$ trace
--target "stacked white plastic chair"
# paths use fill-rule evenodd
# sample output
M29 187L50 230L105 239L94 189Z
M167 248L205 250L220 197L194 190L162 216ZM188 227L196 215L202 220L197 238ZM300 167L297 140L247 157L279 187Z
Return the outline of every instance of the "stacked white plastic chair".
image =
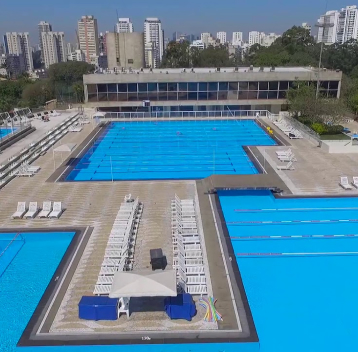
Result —
M138 198L133 201L129 194L121 205L111 231L107 244L104 257L96 285L95 284L94 295L108 295L110 292L114 276L117 271L122 271L131 270L133 265L133 258L134 250L139 224L143 209L142 203L140 203Z
M274 122L274 124L286 135L291 139L302 139L303 137L300 131L293 127L286 119L282 118Z
M196 295L207 294L207 288L205 270L203 262L203 256L201 242L197 226L197 221L194 200L190 199L182 200L175 194L175 198L172 202L172 226L173 248L174 255L173 266L177 273L178 284L185 292Z

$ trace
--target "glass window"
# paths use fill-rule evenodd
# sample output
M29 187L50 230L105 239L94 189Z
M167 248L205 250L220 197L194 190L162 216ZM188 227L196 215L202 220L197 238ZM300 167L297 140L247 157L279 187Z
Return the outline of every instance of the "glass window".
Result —
M158 83L148 83L148 91L153 92L157 92L158 89L157 84Z
M148 87L146 86L148 86L147 83L139 83L138 86L138 91L141 92L147 92Z
M188 100L188 93L186 92L178 92L178 98L179 102L181 100Z
M169 92L168 93L168 100L175 100L175 102L178 98L177 97L177 92L173 92L171 91Z
M278 92L276 91L269 91L268 95L268 99L277 99L277 96Z
M117 84L108 84L107 86L108 92L112 93L116 93L117 91Z
M135 92L136 94L137 90L137 84L133 83L129 83L131 84L128 84L128 92Z
M166 83L160 83L158 84L159 88L159 91L162 92L167 92L168 90L168 84Z
M118 96L118 101L128 101L128 94L126 93L119 93Z
M339 81L330 81L329 89L330 88L332 90L338 90L339 85Z
M238 91L230 90L228 93L228 99L230 100L234 100L238 99Z
M193 92L197 92L197 83L190 82L192 83L188 83L188 91Z
M320 81L320 86L321 88L328 89L329 85L329 81Z
M243 82L239 82L239 90L248 90L248 82L247 82L241 81Z
M108 101L107 93L99 93L98 96L98 101Z
M200 82L199 85L199 91L202 92L206 92L208 89L208 85L205 81L205 84L204 82Z
M126 93L127 91L127 84L118 84L118 92L122 92Z
M89 94L88 97L88 102L96 102L98 101L97 96L97 94Z
M108 93L108 100L111 101L116 101L118 100L117 93Z
M269 90L278 90L278 81L272 81L270 82L269 83Z
M137 93L128 93L128 101L138 101L138 97Z
M208 85L208 90L211 91L217 91L218 89L218 83L216 82L209 82Z
M217 100L217 92L215 91L210 91L212 92L208 92L208 100Z
M268 91L262 91L260 90L258 95L258 99L267 99L268 95Z
M241 100L247 100L248 91L246 90L239 90L238 99Z
M98 89L98 92L102 93L107 92L107 84L99 84L97 85Z
M222 91L227 91L228 89L228 82L219 82L219 90Z
M338 96L338 90L329 90L328 93L328 97L333 98L337 98Z
M258 91L248 91L248 99L259 99L257 98L258 94Z
M287 81L280 81L279 89L282 91L284 90L288 90L289 88L289 82Z
M184 91L184 92L188 91L188 84L186 83L179 83L178 85L179 91Z
M207 92L199 92L198 95L198 99L201 100L206 100L208 99L208 95Z
M148 93L138 93L138 100L140 101L149 100Z
M279 91L278 94L278 99L286 99L287 91Z
M161 101L167 101L168 99L168 95L167 91L163 92L159 92L158 95L158 100ZM165 85L167 85L166 82ZM160 87L160 84L159 85Z
M249 87L248 90L252 90L254 91L258 90L258 82L248 82Z
M197 94L196 92L194 93L195 92L192 92L188 93L188 100L198 100ZM190 83L189 84L190 86Z
M87 90L89 94L97 94L97 85L93 84L89 84L88 86L87 84Z
M158 94L155 90L155 92L148 92L148 100L153 101L157 101L158 99Z
M268 87L268 82L261 81L260 83L259 81L259 90L263 90L262 91L270 89Z
M168 91L175 91L176 93L177 89L177 83L168 83Z
M237 91L238 89L238 82L229 82L229 90Z
M218 100L227 100L227 98L228 92L226 91L219 91L218 94Z

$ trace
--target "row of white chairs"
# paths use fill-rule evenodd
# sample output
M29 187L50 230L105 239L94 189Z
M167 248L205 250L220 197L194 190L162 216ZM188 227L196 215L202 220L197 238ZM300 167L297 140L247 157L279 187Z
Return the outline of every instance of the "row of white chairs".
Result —
M133 201L129 194L121 205L113 225L112 230L109 236L103 262L101 267L95 287L94 292L95 295L108 295L110 292L114 276L117 271L131 270L133 266L133 258L134 250L139 224L141 218L143 207L138 198Z
M274 122L275 125L287 136L291 139L302 139L303 137L300 131L295 128L287 122L288 121L282 118Z
M200 295L207 293L207 288L205 271L202 248L200 238L198 231L196 213L194 200L190 199L182 200L175 194L175 198L172 202L172 232L174 257L173 262L173 266L177 273L178 282L178 286L184 291L191 294Z
M64 209L61 202L54 202L52 206L52 201L44 201L42 208L39 207L37 202L30 202L28 207L26 202L18 202L17 208L16 212L12 215L12 219L33 219L37 217L40 218L50 218L57 219L61 216L64 211Z

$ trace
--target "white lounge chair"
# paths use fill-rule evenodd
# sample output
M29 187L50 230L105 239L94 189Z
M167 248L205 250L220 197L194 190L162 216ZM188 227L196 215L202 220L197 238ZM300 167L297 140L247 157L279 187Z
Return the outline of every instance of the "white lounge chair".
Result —
M280 150L276 151L276 154L277 156L282 155L292 155L293 153L291 148L287 149L289 150Z
M12 216L13 219L21 219L27 211L27 209L26 202L18 202L17 209L15 213Z
M352 185L356 188L358 189L358 177L353 177L353 180Z
M109 294L111 290L111 285L95 285L95 288L93 294L96 295L109 295Z
M277 169L280 170L293 170L295 169L293 165L293 163L291 160L288 164L282 165L277 165Z
M351 185L349 183L348 177L345 176L340 178L340 182L339 184L342 188L346 190L350 190L353 189Z
M43 206L41 211L38 216L40 218L47 218L52 211L52 202L50 201L45 201L44 203L43 201Z
M70 126L68 129L69 132L81 132L83 128L79 126L77 127Z
M24 215L24 218L28 219L32 219L35 218L39 211L38 203L36 202L30 202L29 204L29 208L28 212Z
M62 207L62 203L60 202L54 202L53 209L51 213L50 213L48 217L51 218L56 218L58 219L60 217L64 210Z
M278 158L280 161L285 162L295 161L296 162L297 160L295 156L294 155L294 154L290 155L279 155Z
M130 298L124 297L126 298L120 298L118 302L118 306L117 310L118 314L118 318L120 317L121 313L127 314L126 315L128 320L129 318L129 306Z

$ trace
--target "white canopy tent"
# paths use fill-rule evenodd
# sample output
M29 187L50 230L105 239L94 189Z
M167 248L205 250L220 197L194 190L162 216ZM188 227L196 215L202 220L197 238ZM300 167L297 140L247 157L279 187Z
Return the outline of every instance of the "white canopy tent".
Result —
M54 149L53 148L53 153L54 169L56 169L55 152L60 153L61 153L61 163L63 162L63 158L62 153L65 152L72 152L75 148L78 145L74 143L67 143L69 144L64 144Z
M173 297L177 296L176 272L173 270L158 271L145 270L141 271L118 272L115 274L111 289L109 296L110 298L129 297Z

